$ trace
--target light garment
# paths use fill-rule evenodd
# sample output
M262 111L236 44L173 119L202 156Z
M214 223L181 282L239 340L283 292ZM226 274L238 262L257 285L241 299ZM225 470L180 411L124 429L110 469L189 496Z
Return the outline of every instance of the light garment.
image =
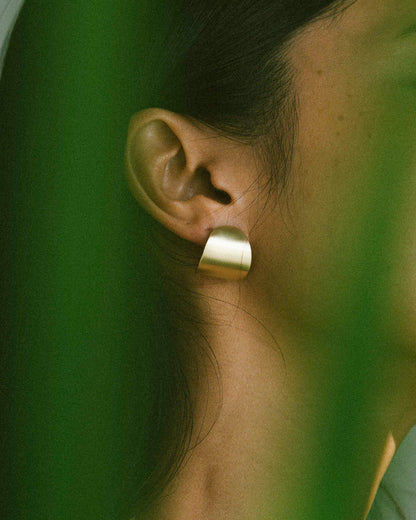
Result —
M11 34L21 8L23 6L24 0L0 0L0 77L3 69L4 61L10 39Z
M407 520L416 520L416 426L414 426L403 441L396 453L384 477L372 508L366 520L401 520L404 518ZM396 507L395 502L397 503L401 511Z

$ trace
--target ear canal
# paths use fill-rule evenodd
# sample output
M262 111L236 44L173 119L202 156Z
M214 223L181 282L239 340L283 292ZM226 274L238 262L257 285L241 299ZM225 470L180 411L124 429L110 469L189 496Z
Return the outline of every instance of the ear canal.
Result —
M231 226L221 226L212 231L205 246L204 251L198 266L197 271L209 276L236 281L246 277L251 267L252 257L251 245L246 235L238 228Z
M187 199L191 198L197 194L201 194L208 198L216 201L221 204L226 205L230 203L232 199L229 194L222 190L215 188L211 181L211 176L209 172L206 168L201 167L197 169L197 170L192 181L188 187L187 192Z

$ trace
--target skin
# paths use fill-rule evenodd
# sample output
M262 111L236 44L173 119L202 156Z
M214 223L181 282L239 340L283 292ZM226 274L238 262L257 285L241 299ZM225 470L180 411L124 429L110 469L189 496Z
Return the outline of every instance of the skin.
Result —
M193 119L161 109L148 109L131 118L127 148L127 174L131 190L143 207L172 232L193 243L204 247L211 230L221 225L234 225L248 234L253 250L253 265L246 279L238 283L187 273L188 285L203 297L210 297L212 325L205 331L221 367L222 403L218 417L219 392L200 389L195 419L204 439L191 453L186 465L152 513L153 519L259 519L308 517L304 502L316 492L317 467L322 467L331 437L321 426L329 424L328 413L337 409L331 397L339 388L339 381L346 370L369 383L359 395L365 404L360 413L354 406L345 419L354 432L354 451L358 461L347 471L331 465L325 478L329 490L335 481L346 489L339 518L362 520L366 517L380 482L397 448L416 421L416 226L416 145L416 2L412 0L359 0L336 18L315 22L294 37L289 51L298 101L299 125L290 180L284 196L258 221L264 202L256 190L259 166L254 149L218 136ZM348 351L348 320L366 315L358 348ZM370 304L353 299L357 271L371 281ZM208 195L213 186L228 193L232 201L228 206ZM208 183L199 176L201 165L211 173ZM371 250L371 239L378 240L384 249ZM375 222L381 230L375 238ZM206 436L214 418L216 424Z

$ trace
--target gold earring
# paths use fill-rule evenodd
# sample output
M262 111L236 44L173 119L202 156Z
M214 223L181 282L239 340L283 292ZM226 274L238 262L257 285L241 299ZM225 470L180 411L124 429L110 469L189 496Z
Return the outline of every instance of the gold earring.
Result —
M197 271L209 276L231 280L239 280L246 277L251 267L252 255L250 243L246 235L238 228L231 226L221 226L212 231L205 246L203 253L198 266Z

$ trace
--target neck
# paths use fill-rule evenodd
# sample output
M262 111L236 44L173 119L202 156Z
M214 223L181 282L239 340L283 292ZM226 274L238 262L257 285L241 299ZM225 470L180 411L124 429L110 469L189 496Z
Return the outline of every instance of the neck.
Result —
M221 393L216 390L214 373L209 379L210 387L199 384L195 421L199 442L189 453L187 463L168 491L168 496L160 501L155 518L207 519L224 517L232 519L312 518L364 520L370 508L381 480L397 448L416 421L416 370L414 361L397 356L380 359L376 375L367 370L368 387L354 395L343 395L344 388L345 368L340 361L340 349L335 345L327 345L312 338L300 338L292 328L284 325L264 309L250 307L249 302L260 301L240 294L218 294L218 288L205 288L205 294L217 298L210 303L214 318L213 328L207 331L207 338L221 370ZM262 325L252 316L262 316ZM354 404L359 397L361 405Z

